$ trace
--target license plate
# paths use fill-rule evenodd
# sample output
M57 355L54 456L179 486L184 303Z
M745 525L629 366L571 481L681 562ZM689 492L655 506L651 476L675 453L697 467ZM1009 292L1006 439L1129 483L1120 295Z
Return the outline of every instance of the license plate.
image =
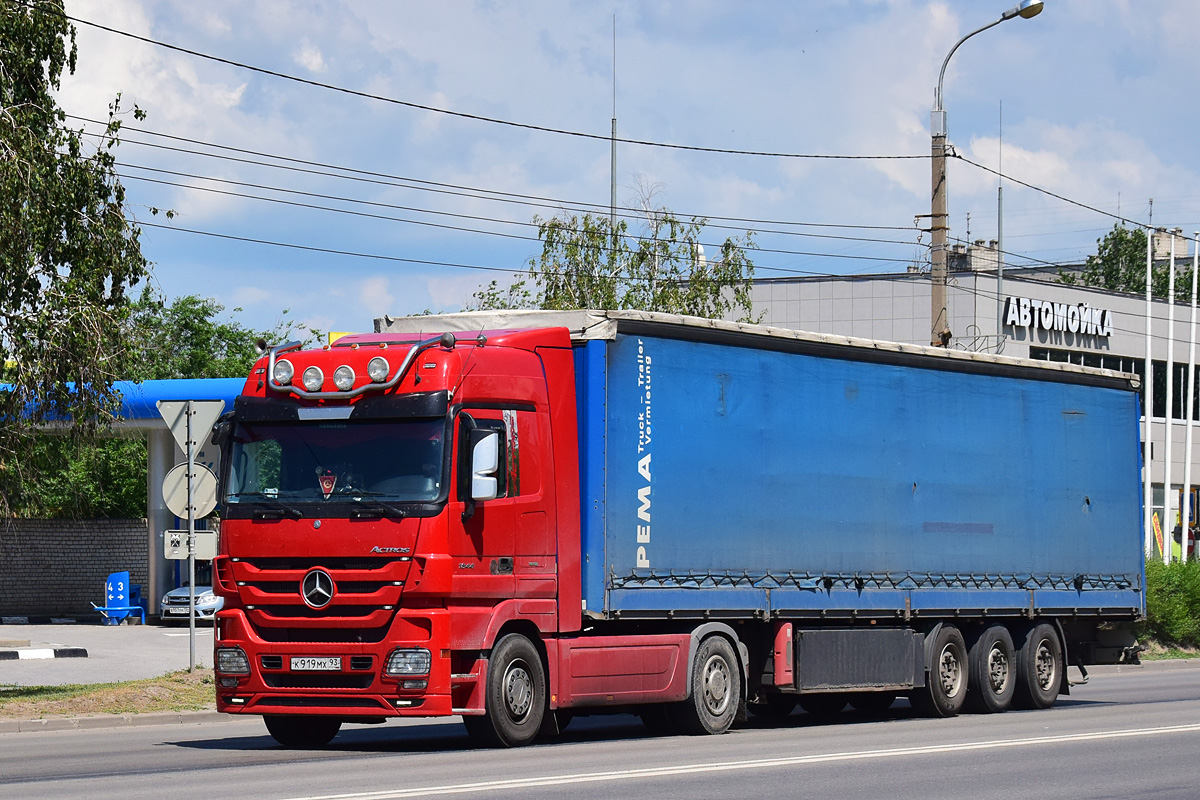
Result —
M187 608L165 608L165 613L169 615L185 615L189 612Z
M291 671L341 671L342 667L342 657L291 657Z

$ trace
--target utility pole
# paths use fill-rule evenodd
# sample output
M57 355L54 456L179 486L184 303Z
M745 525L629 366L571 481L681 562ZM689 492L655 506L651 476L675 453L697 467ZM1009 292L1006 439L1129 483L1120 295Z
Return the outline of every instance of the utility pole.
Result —
M946 56L940 69L931 118L932 190L931 207L931 344L935 346L948 346L951 334L949 327L946 300L948 215L946 184L947 129L946 114L943 103L943 86L946 69L956 50L968 39L1003 22L1015 18L1031 19L1043 10L1043 0L1021 0L1017 5L1004 12L1000 18L969 33L957 41Z

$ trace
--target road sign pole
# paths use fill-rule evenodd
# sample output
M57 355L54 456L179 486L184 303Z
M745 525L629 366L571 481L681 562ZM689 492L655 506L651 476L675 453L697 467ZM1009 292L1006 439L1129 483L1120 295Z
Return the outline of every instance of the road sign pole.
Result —
M217 480L210 469L196 463L199 441L208 437L224 406L223 400L174 401L160 400L156 405L176 441L185 452L186 462L177 466L167 473L163 488L165 504L178 516L187 518L187 551L189 582L189 671L195 671L195 600L196 518L206 516L213 511L216 501ZM182 468L182 481L177 477Z
M188 400L186 413L187 435L187 469L188 555L189 585L189 672L194 672L196 664L195 649L196 622L195 617L195 496L195 438L193 434L193 419L195 413L192 402Z

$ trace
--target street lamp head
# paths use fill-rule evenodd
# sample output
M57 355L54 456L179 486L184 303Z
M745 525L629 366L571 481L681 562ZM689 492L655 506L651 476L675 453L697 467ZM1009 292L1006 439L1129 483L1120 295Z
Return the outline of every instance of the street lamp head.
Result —
M1038 15L1043 9L1044 5L1042 0L1022 0L1019 4L1010 9L1003 14L1001 20L1007 20L1019 15L1022 19L1029 19Z

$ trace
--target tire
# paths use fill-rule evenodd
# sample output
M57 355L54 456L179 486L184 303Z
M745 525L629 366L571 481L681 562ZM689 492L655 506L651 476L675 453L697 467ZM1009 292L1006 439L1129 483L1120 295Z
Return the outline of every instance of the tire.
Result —
M1037 623L1028 628L1020 639L1016 653L1016 679L1014 703L1018 708L1033 709L1044 709L1053 706L1058 697L1064 669L1061 643L1054 627L1046 623Z
M792 714L799 702L799 696L794 694L773 693L765 695L757 702L748 704L748 711L755 716L764 719L782 719Z
M694 654L690 697L670 708L670 717L681 731L692 735L719 734L727 732L737 717L741 702L741 674L735 650L728 640L718 635L712 635L702 641Z
M471 738L481 745L493 747L514 747L526 745L535 739L542 727L547 710L546 676L540 654L529 639L519 634L507 634L495 645L488 660L487 684L485 690L485 716L464 716L463 721Z
M930 717L954 717L962 710L968 691L969 669L965 641L960 631L953 625L942 625L934 636L928 651L930 660L926 667L926 686L914 690L909 696L910 702L918 715Z
M894 692L857 692L849 695L849 703L855 710L868 715L881 715L891 708L897 696Z
M1006 711L1011 707L1017 683L1015 649L1011 635L1005 626L994 625L985 629L973 640L968 649L968 690L966 708L977 713L997 713Z
M342 723L340 719L318 716L300 716L264 715L264 722L270 735L283 747L291 749L314 749L323 747L333 739L339 731Z
M840 713L847 706L848 698L845 693L819 693L817 694L803 694L798 697L800 707L807 713L814 716L827 717Z

